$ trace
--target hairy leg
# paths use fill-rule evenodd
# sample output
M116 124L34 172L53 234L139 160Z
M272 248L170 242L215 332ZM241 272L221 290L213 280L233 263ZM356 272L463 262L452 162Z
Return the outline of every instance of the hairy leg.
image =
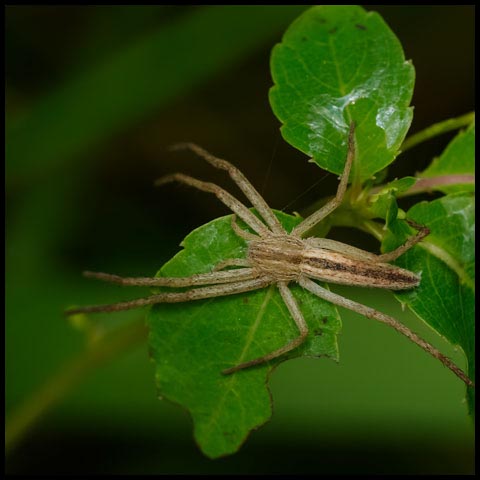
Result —
M390 262L394 260L403 254L419 242L430 233L429 228L418 224L410 220L406 221L414 228L418 230L417 234L408 238L404 245L401 246L390 252L377 256L377 262L381 262L383 263Z
M321 238L312 237L305 239L306 244L315 248L322 248L345 254L357 259L362 260L372 261L376 262L378 257L378 256L374 254L341 242L326 238Z
M99 272L84 271L83 275L88 278L93 278L101 280L126 286L154 286L177 287L183 287L198 286L216 284L221 284L253 279L257 276L252 268L244 268L231 271L198 274L187 277L123 277L116 275Z
M268 228L245 206L233 196L220 187L212 183L204 182L180 173L176 173L161 178L156 181L155 185L161 185L175 181L177 181L207 192L212 193L231 210L236 214L249 226L260 235L267 235L269 232Z
M299 237L304 235L304 234L327 216L341 204L347 187L350 172L355 153L355 143L354 134L355 126L354 122L351 121L348 139L348 151L344 169L340 181L335 198L334 198L318 210L304 220L294 228L291 234Z
M247 241L258 240L258 236L240 228L236 221L237 218L235 214L232 217L231 226L233 231L240 237Z
M384 323L390 326L405 336L441 362L469 386L474 386L474 384L462 370L447 357L404 325L393 318L364 305L343 297L328 290L320 286L308 278L304 277L298 281L301 286L315 295L336 305L349 309L367 317Z
M284 301L300 332L300 335L282 347L268 354L253 360L248 361L222 371L223 374L230 374L242 369L261 364L278 357L300 346L305 340L308 334L308 327L298 306L286 282L279 282L277 285Z
M214 156L199 146L193 143L188 142L174 145L171 149L190 149L209 163L215 167L226 171L260 214L272 231L279 234L286 232L268 205L260 194L236 166L227 161Z
M270 282L264 278L257 278L250 280L246 280L239 282L207 287L202 287L185 292L175 293L161 293L138 299L131 301L105 305L89 306L69 309L64 313L67 315L72 315L80 313L111 312L136 308L158 303L172 303L185 302L202 299L231 295L250 291L266 287Z
M218 272L228 267L234 266L236 267L249 267L250 263L247 259L243 258L230 258L232 259L227 259L216 264L214 268L213 267L213 272ZM241 269L231 270L228 272L238 272L243 270L243 268ZM248 268L249 270L253 270L254 269Z

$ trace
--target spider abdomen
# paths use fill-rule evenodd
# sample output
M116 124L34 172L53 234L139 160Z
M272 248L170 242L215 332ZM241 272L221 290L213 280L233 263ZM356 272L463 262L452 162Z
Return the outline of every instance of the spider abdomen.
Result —
M269 277L273 282L284 281L295 281L303 276L332 283L395 290L409 289L418 286L420 280L418 276L412 272L386 263L377 262L366 259L354 258L346 254L323 248L313 248L303 240L289 235L271 235L266 238L255 240L250 242L248 255L251 266L257 270L260 274Z
M303 260L301 268L303 274L308 277L332 283L395 290L400 290L412 288L418 286L420 282L420 278L411 271L386 263L376 262L365 259L351 258L350 255L321 248L307 248L303 253Z

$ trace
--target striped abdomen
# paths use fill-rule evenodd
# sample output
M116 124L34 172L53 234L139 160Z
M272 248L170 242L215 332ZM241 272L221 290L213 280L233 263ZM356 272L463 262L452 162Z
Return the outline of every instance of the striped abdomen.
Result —
M410 271L385 263L377 263L368 259L358 258L324 248L313 248L302 240L292 236L276 236L272 235L265 239L250 242L249 249L249 258L252 267L257 269L260 273L269 277L274 281L288 281L297 280L302 276L320 280L331 283L396 290L412 288L418 285L420 281L419 277Z
M308 248L303 251L302 273L308 277L333 283L349 285L397 290L412 288L418 286L420 282L420 278L410 271L385 263L377 263L366 260L362 260L337 252L325 249L315 248Z

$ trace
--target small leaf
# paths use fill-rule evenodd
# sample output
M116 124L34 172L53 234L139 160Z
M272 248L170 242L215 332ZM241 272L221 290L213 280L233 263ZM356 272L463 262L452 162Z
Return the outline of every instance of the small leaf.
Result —
M375 195L380 195L389 191L394 191L397 193L401 193L408 190L410 188L415 184L417 180L415 177L411 177L407 176L400 179L393 180L382 187Z
M259 357L284 345L298 335L298 330L275 286L253 292L179 304L158 304L151 309L147 318L150 329L150 347L156 367L156 381L160 395L188 409L193 418L195 439L204 453L213 459L237 451L251 430L267 422L272 414L272 401L267 382L270 373L285 357L226 376L221 371L245 361ZM216 264L228 258L246 258L246 243L231 230L231 216L220 218L200 227L188 235L182 243L183 249L159 271L159 275L180 277L211 271ZM308 356L338 358L336 334L340 331L341 322L335 307L294 285L291 289L310 328L310 335L306 342L287 357ZM302 219L277 212L278 217L289 231Z
M388 226L389 224L398 218L404 218L404 213L400 209L400 217L398 216L399 210L396 200L396 196L400 193L405 191L412 187L416 183L417 179L413 177L403 177L405 178L395 180L385 185L377 192L369 197L369 209L371 213L375 215L373 218L377 217L385 219Z
M454 345L459 345L467 357L469 378L474 379L475 351L474 344L475 328L474 305L475 256L474 239L475 222L474 211L474 196L470 194L456 194L446 196L431 202L422 202L417 204L408 211L408 217L420 224L428 226L432 232L421 243L401 256L395 263L420 275L421 279L420 286L410 291L395 293L396 298L407 305L420 318ZM391 232L383 243L384 251L390 251L404 242L412 234L403 222L394 222L390 227ZM468 387L469 410L473 415L474 399L474 388Z
M286 141L311 157L320 167L337 174L342 172L346 157L348 129L351 120L356 121L356 134L357 156L353 166L355 177L366 180L393 161L410 125L413 113L410 104L414 83L414 69L410 61L406 63L400 42L378 14L374 12L366 12L359 6L316 6L306 11L289 27L281 42L274 47L271 60L271 67L274 84L270 91L270 103L275 114L283 124L281 131Z
M468 129L457 134L453 140L448 145L440 157L435 158L429 167L418 176L424 178L451 176L458 176L458 181L456 184L442 185L441 183L432 186L432 189L447 193L454 193L464 191L470 192L475 191L474 177L475 171L475 123L473 122ZM468 182L464 179L462 184L462 177L467 177L469 176L473 177Z

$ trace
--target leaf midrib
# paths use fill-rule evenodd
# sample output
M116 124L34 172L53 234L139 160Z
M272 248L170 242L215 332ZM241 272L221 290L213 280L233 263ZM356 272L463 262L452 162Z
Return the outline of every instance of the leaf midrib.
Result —
M419 244L419 246L440 260L444 263L452 270L456 273L459 278L461 282L468 286L475 293L475 282L466 271L464 267L449 253L443 248L431 242L424 241Z
M272 285L267 291L264 299L253 324L249 331L245 345L236 364L242 363L243 360L248 349L252 342L261 320L270 301L274 290ZM220 398L216 408L205 429L208 437L211 433L213 424L217 422L217 418L220 414L224 403L229 393L234 390L233 384L239 376L231 374L227 386L224 390L224 394Z

